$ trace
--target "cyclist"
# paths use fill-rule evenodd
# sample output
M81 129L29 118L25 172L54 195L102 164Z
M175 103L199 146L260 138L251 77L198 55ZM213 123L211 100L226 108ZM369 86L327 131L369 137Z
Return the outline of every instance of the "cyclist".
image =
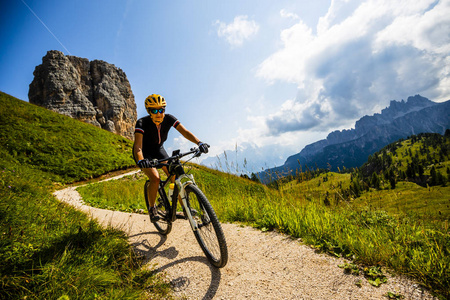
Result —
M135 129L135 139L133 147L133 156L137 164L147 176L150 182L148 193L150 216L152 222L158 221L159 219L155 205L160 179L159 173L156 168L152 167L151 162L152 159L161 159L169 157L163 146L167 138L168 132L172 126L176 129L188 140L198 145L201 152L208 153L208 148L207 144L203 143L193 134L184 127L173 115L165 114L166 102L163 96L156 94L151 94L145 100L145 107L149 115L139 119L136 124ZM167 176L169 173L166 167L162 167Z

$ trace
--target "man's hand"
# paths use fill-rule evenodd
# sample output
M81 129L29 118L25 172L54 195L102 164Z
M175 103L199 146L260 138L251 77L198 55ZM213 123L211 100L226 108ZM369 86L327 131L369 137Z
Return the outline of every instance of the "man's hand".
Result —
M205 143L201 142L199 142L198 146L201 153L208 153L208 151L209 145Z
M139 160L137 164L138 164L138 165L141 169L148 168L152 167L151 163L146 157L145 159Z

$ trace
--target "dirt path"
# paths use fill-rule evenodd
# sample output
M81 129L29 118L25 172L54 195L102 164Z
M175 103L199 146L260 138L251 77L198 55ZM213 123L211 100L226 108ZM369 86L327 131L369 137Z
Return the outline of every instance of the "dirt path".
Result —
M311 248L282 234L272 232L264 233L258 230L233 224L222 224L228 244L229 254L228 264L222 269L216 269L210 266L197 243L187 221L179 219L175 222L171 233L166 237L159 235L147 215L125 213L95 208L83 204L81 197L73 186L53 193L60 200L66 202L87 213L104 225L110 225L120 229L127 233L132 244L138 252L146 257L149 267L154 268L159 272L165 272L173 287L174 295L186 299L388 299L385 295L389 292L399 293L406 299L434 299L430 294L421 290L418 285L404 278L388 276L388 283L378 288L371 286L363 277L344 274L343 269L338 267L344 260L317 253ZM361 280L360 288L355 284Z

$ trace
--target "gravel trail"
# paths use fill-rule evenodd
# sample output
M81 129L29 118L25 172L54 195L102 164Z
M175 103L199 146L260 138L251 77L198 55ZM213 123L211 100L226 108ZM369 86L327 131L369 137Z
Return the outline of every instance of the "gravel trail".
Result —
M385 295L389 292L399 293L406 299L435 299L427 291L423 291L417 284L405 278L388 276L388 282L377 288L370 285L364 277L346 274L338 265L347 261L318 253L313 249L285 235L274 232L262 232L253 228L232 224L222 224L227 241L229 253L229 262L222 270L211 267L200 248L186 220L177 220L173 225L172 231L167 237L161 236L150 222L148 215L127 213L95 208L85 205L75 187L69 187L53 193L58 199L71 205L97 219L100 224L121 229L128 234L130 242L140 254L144 255L148 266L166 274L173 287L173 294L181 299L388 299ZM361 282L360 287L355 283Z

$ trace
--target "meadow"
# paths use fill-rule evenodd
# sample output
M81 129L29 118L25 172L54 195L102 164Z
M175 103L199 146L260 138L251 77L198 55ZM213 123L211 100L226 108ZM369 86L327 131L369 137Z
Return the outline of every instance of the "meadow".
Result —
M108 171L126 168L133 164L129 150L130 142L118 136L17 99L1 92L0 95L0 190L0 299L153 299L170 298L170 286L164 278L156 275L150 270L141 268L143 260L136 255L123 232L110 228L103 228L84 214L56 200L52 194L55 189L74 182L95 177Z
M438 187L424 188L412 183L399 183L396 189L377 190L371 189L360 197L352 200L344 200L339 193L350 185L350 174L325 173L309 180L302 181L294 180L280 185L277 190L234 175L189 163L191 173L212 204L222 222L237 222L259 228L264 231L276 230L300 239L305 243L331 255L348 258L352 263L342 267L364 274L369 282L376 286L382 284L386 279L384 275L386 271L410 276L442 298L449 298L450 274L450 239L448 222L450 214L450 187ZM84 199L92 205L112 209L128 211L145 210L143 203L143 187L145 180L142 175L136 174L119 180L93 184L78 188Z

